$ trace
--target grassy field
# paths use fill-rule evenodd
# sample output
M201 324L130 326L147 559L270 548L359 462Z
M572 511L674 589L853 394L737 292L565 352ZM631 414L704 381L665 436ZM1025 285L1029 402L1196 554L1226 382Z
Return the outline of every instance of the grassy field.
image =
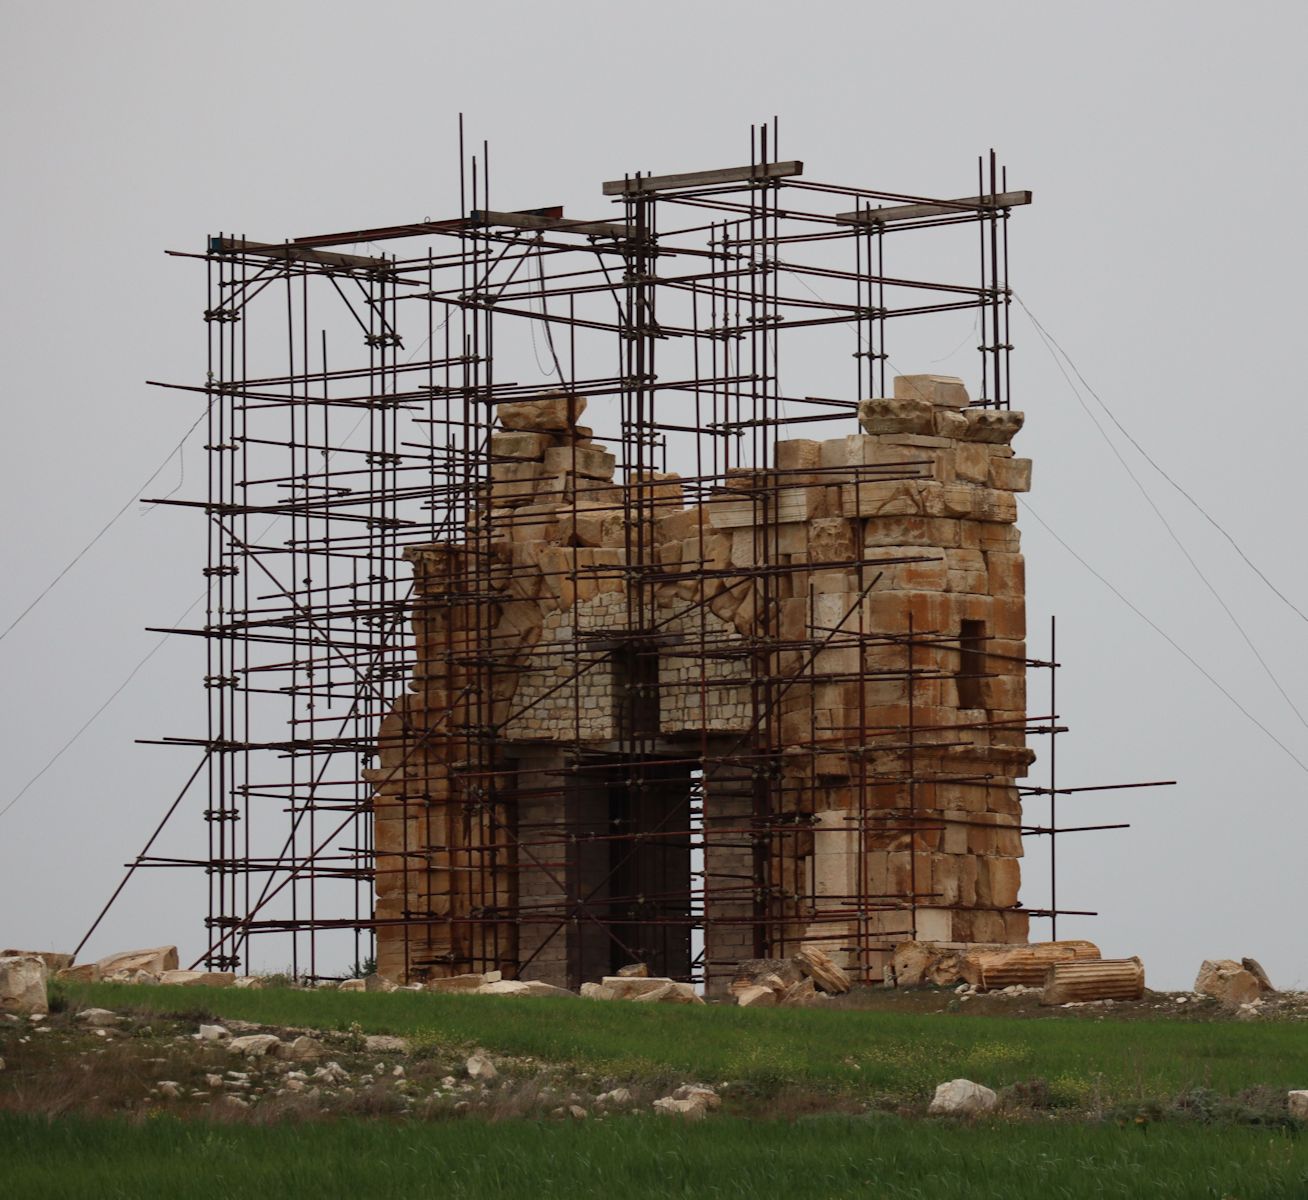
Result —
M1204 1022L1091 1020L1068 1016L1029 1019L823 1009L744 1010L728 1007L643 1006L562 999L496 999L411 993L385 994L89 985L68 988L69 1003L151 1013L236 1018L268 1025L403 1034L418 1044L474 1044L502 1054L583 1065L613 1076L742 1081L765 1091L789 1084L922 1101L941 1080L963 1076L997 1088L1042 1078L1055 1105L1091 1111L1202 1088L1230 1096L1255 1086L1278 1092L1308 1086L1308 1030L1302 1022Z
M1242 1199L1308 1196L1308 1143L1283 1132L1236 1129L1043 1125L961 1126L876 1119L827 1118L784 1124L721 1119L690 1126L650 1116L573 1124L452 1122L423 1124L354 1121L281 1127L182 1122L165 1117L138 1123L70 1119L56 1123L0 1115L5 1195L46 1200L167 1196L179 1200L282 1195L570 1198L587 1197L874 1197L895 1200L1004 1196L1007 1200L1227 1197Z

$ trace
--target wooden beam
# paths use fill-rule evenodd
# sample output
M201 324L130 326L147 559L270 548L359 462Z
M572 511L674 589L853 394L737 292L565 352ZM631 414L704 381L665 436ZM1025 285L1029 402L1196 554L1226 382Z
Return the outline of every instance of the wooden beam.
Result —
M607 196L638 194L741 182L758 182L803 174L803 162L792 160L697 172L656 176L643 176L604 182L603 194Z
M1029 204L1032 202L1032 191L1013 191L994 195L974 196L943 202L910 204L877 208L864 209L836 214L835 220L882 224L935 216L964 215L973 211L987 211Z
M520 229L565 232L620 238L626 238L632 234L628 224L562 219L562 207L549 210L535 210L524 212L505 212L490 210L472 210L471 219L473 224L501 226Z
M313 249L294 244L278 243L261 243L232 238L215 238L209 240L209 253L248 254L277 259L318 263L323 265L371 271L392 271L392 261L383 257L367 257Z

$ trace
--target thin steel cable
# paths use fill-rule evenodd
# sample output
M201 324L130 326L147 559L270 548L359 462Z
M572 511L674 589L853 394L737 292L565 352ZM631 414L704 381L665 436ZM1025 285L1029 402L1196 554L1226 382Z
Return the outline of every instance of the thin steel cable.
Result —
M1271 591L1302 620L1308 623L1308 615L1290 600L1253 561L1229 532L1183 487L1173 479L1124 426L1095 390L1086 380L1070 356L1042 324L1018 294L1014 292L1014 297L1040 333L1056 348L1091 395L1118 429L1149 465L1223 536L1246 564Z
M0 642L45 598L62 579L98 542L117 522L138 499L181 449L186 441L208 414L207 405L205 409L154 471L99 531L58 573L0 634Z
M1125 458L1111 439L1072 381L1051 344L1052 340L1032 315L1037 332L1076 399L1096 428L1101 437L1200 580L1223 610L1267 676L1300 723L1308 730L1308 722L1227 602L1204 572ZM1030 311L1023 305L1024 309L1030 317ZM1140 449L1133 438L1131 443Z
M1028 501L1021 498L1022 507L1077 561L1179 653L1232 703L1245 717L1273 742L1303 771L1308 775L1308 765L1260 721L1222 684L1171 636L1149 617L1122 592L1065 541L1032 507Z

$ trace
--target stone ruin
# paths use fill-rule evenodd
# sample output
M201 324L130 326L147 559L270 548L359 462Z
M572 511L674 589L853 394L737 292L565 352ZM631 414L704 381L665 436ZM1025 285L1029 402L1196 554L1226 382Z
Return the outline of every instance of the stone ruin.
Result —
M740 959L786 957L817 945L858 979L880 981L896 944L911 939L964 947L1027 942L1029 914L1020 906L1021 809L1018 784L1035 758L1027 744L1024 576L1015 494L1029 489L1031 464L1010 448L1023 414L971 403L961 381L943 376L898 377L890 397L861 401L858 433L826 440L777 440L767 466L676 474L626 466L580 422L587 398L573 394L497 406L489 475L462 536L411 548L416 663L407 691L382 724L373 768L378 972L399 981L485 971L572 987L641 960L658 976L705 978L709 994L723 994Z

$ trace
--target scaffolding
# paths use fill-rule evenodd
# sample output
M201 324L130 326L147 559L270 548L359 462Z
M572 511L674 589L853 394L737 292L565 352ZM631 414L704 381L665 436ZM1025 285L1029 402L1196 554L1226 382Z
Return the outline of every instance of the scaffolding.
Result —
M889 335L909 323L931 337L957 312L974 313L979 355L975 409L1011 409L1008 226L1031 193L1011 190L993 152L978 161L973 195L943 199L816 182L778 155L776 125L753 127L747 165L681 175L632 174L602 185L613 209L604 219L564 217L563 208L495 209L486 148L460 147L458 216L270 243L221 233L195 254L207 273L208 365L201 393L207 404L208 495L190 502L206 518L208 595L203 626L176 631L203 639L209 726L203 736L162 741L200 749L208 848L201 858L141 855L137 865L197 868L208 878L206 969L249 970L253 938L283 938L296 976L324 979L376 959L377 936L403 946L403 975L498 969L521 972L558 931L594 925L602 946L590 959L653 959L673 975L720 985L743 955L779 953L813 940L847 952L852 970L877 982L886 948L918 933L918 908L935 893L913 878L900 894L882 893L863 869L818 912L800 864L820 835L817 758L839 748L851 766L860 847L941 834L939 812L919 804L921 760L961 733L920 719L914 698L946 676L988 678L1011 652L928 625L892 635L841 619L819 635L787 633L775 616L793 568L776 554L782 496L849 483L848 469L814 467L797 487L775 473L778 440L855 431L860 398L886 395ZM491 622L515 570L501 550L522 508L495 504L515 484L514 461L492 451L497 405L583 396L591 429L569 428L574 446L607 445L617 462L606 503L622 512L620 553L565 567L570 582L617 580L624 619L571 632L557 684L576 693L574 734L550 743L563 759L531 776L504 760L514 685L545 650L503 645ZM908 721L880 728L860 715L779 737L789 691L840 647L854 647L848 668L823 677L858 686L892 678L908 686ZM649 719L670 656L702 679L748 679L747 711L737 730L666 739ZM651 531L665 512L726 498L746 507L759 551L749 561L665 563ZM1016 825L1017 833L1054 840L1058 719L1052 682L1047 713L981 714L995 745L1047 738L1048 784L1018 790L1050 801L1049 821ZM597 660L622 664L621 713L604 739L590 731L577 684ZM438 797L427 779L388 792L404 832L399 847L375 845L381 799L437 738L450 769ZM705 581L746 589L761 616L749 637L726 639L709 619ZM441 714L404 717L415 675L436 659L458 685ZM902 557L869 563L860 549L817 565L859 572L865 596ZM557 898L530 901L512 880L529 864L565 882ZM604 820L576 815L567 798L601 776L610 794ZM434 855L450 881L440 902L414 904L411 877L431 870ZM576 522L590 504L582 477L568 474L553 505ZM861 466L854 481L921 479L926 465ZM603 850L603 889L586 886L578 862ZM678 796L651 816L636 811L672 777ZM663 598L677 587L687 599L673 636ZM1056 866L1047 905L1024 914L1058 921ZM1001 668L1057 670L1051 653ZM921 274L922 265L956 264L948 282ZM458 547L436 580L432 548ZM433 927L448 926L447 952L431 953ZM572 984L595 964L574 954L568 970ZM990 779L960 776L951 784L986 789ZM889 806L868 799L891 787Z

